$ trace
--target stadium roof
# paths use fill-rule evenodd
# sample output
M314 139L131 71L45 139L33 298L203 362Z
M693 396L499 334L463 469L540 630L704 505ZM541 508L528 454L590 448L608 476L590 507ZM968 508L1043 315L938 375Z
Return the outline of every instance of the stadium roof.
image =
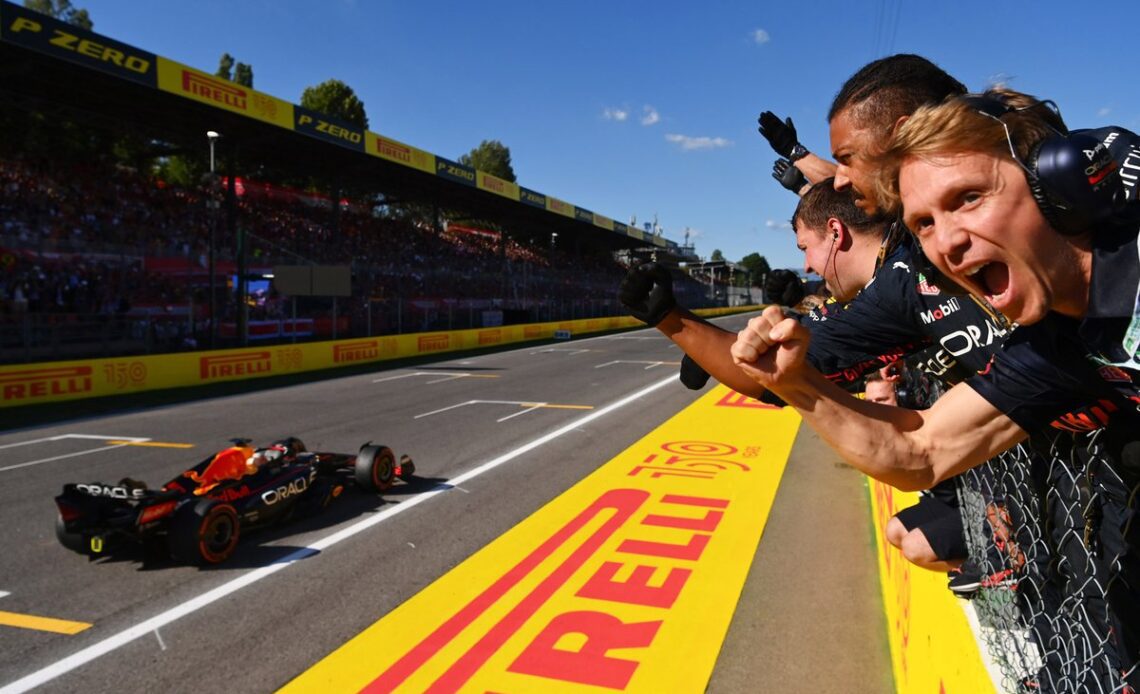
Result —
M558 233L564 240L579 240L614 250L651 248L675 256L680 250L677 244L559 199L504 180L387 137L334 119L104 36L78 28L17 5L0 0L0 88L6 104L68 118L119 131L128 128L139 135L185 147L206 148L206 131L222 132L221 153L232 147L243 157L286 170L310 172L351 183L351 187L373 189L396 201L435 204L499 223L519 235Z

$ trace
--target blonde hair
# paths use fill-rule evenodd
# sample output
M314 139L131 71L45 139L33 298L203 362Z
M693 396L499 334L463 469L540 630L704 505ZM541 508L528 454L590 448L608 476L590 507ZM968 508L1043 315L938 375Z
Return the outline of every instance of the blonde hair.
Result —
M993 101L995 110L1004 106L1008 110L1000 115L987 115L977 106L978 94L952 97L938 105L921 107L897 129L887 147L876 158L875 192L881 208L891 213L901 213L901 201L898 183L899 171L904 161L911 158L927 159L939 155L972 152L991 154L1024 165L1034 157L1040 143L1049 135L1066 130L1064 123L1049 102L1043 102L1029 95L1002 87L992 87L981 95L984 100Z

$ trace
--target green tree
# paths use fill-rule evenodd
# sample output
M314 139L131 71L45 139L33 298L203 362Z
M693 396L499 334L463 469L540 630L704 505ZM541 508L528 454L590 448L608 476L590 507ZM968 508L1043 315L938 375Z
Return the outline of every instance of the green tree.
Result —
M215 76L228 80L232 80L232 73L235 61L233 57L227 52L221 56L218 69L215 73Z
M723 254L720 249L714 249L710 257L710 261L715 262L723 262L725 259Z
M252 89L253 86L253 73L252 66L241 62L235 62L235 59L227 52L222 55L219 62L219 66L214 75Z
M485 140L470 152L459 157L458 162L511 182L517 181L511 162L510 149L497 140Z
M369 127L364 105L349 86L340 80L330 79L315 86L307 87L301 95L300 106L364 128Z
M242 86L252 88L254 79L252 66L238 61L234 69L234 75L232 81Z
M738 263L750 272L753 286L760 286L764 276L768 274L771 270L768 262L764 256L754 252L747 255Z
M87 10L74 7L69 0L24 0L24 7L60 20L79 28L90 31L93 29L93 23Z

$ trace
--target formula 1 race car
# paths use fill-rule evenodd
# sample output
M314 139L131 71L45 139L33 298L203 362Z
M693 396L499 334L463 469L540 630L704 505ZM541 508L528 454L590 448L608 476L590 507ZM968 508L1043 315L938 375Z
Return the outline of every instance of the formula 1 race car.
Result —
M57 538L65 548L90 556L100 555L124 539L151 544L164 541L171 556L179 561L200 565L222 563L235 551L242 529L283 521L296 513L323 509L351 483L370 493L383 492L398 478L405 482L415 474L414 462L405 454L398 463L389 447L365 443L355 455L307 451L301 439L288 437L263 448L251 448L249 439L232 439L233 445L212 455L156 490L148 489L144 483L127 478L114 485L99 483L67 484L55 499L59 512L56 523Z

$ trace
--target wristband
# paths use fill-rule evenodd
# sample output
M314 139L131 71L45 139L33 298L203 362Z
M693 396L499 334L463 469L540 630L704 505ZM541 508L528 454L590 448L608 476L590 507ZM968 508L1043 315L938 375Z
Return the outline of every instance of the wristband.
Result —
M795 162L810 153L804 146L797 142L792 149L786 158L791 162Z

